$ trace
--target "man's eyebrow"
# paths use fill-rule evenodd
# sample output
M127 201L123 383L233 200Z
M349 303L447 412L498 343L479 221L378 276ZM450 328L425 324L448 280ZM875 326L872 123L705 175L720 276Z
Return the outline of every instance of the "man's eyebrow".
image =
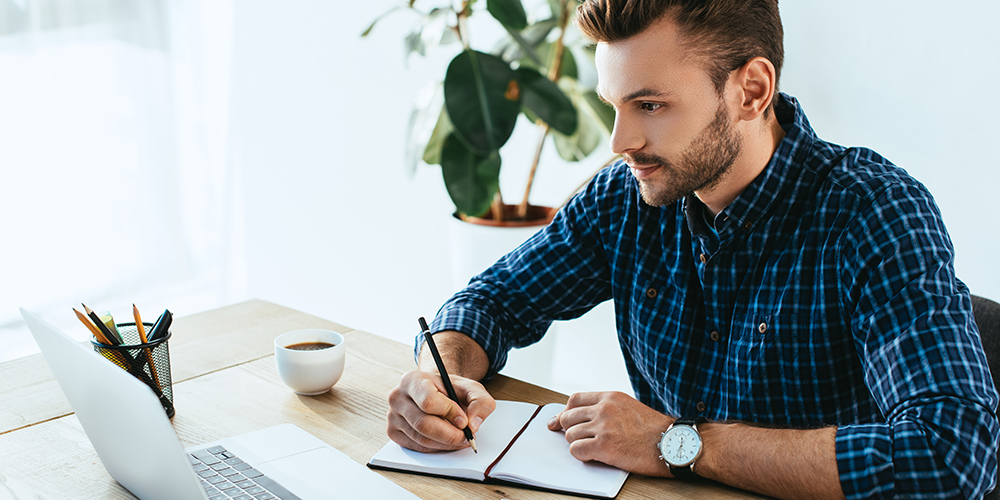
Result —
M627 95L622 101L626 103L636 99L647 97L658 97L662 98L671 96L674 92L665 92L649 88L643 88ZM610 106L614 105L604 97L599 89L595 91L599 99Z
M643 88L629 94L625 97L624 102L629 102L636 99L647 97L667 97L673 94L672 92L665 92L649 88Z

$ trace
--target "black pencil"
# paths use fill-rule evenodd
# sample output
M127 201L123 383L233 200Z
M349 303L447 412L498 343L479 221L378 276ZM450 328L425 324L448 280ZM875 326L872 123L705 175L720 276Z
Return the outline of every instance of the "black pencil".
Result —
M81 304L88 315L94 323L95 325L111 343L110 345L115 345L113 346L121 345L121 341L103 322L95 312L84 304Z
M418 320L426 341L431 350L431 352L436 364L449 398L461 406L446 370L444 363L437 348L425 319L421 316ZM467 423L466 427L463 430L465 436L474 452L478 454L475 438Z

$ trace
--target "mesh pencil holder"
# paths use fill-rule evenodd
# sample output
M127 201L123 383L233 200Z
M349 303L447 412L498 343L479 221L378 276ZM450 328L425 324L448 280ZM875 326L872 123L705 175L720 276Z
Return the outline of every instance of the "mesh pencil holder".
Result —
M119 334L122 338L123 345L111 346L92 340L94 350L134 376L150 387L159 399L168 417L172 418L175 413L173 399L168 342L172 332L168 331L163 337L147 343L142 343L135 323L116 323ZM144 322L144 329L147 334L151 333L153 324Z

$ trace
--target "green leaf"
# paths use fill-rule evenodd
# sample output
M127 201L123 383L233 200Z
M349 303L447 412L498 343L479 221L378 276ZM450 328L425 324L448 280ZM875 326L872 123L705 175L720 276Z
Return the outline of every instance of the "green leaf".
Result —
M398 5L391 8L387 11L380 15L375 19L371 23L363 32L360 36L363 38L369 35L377 23L383 18L392 12L400 8Z
M495 195L499 188L499 176L501 161L499 153L495 151L485 154L471 150L454 134L450 134L445 141L441 153L441 163L442 173L447 190L458 211L467 215L478 216L488 211Z
M404 58L408 58L408 56L414 52L418 53L422 56L426 56L426 47L423 42L420 31L415 31L406 36L404 40Z
M508 30L508 37L503 37L492 52L498 55L506 61L518 61L522 64L527 64L533 67L539 67L544 64L542 57L538 55L536 49L543 43L550 32L557 26L552 18L533 23L519 33Z
M557 131L553 131L553 139L558 152L562 158L568 161L580 161L590 155L607 135L601 120L590 108L585 96L586 92L593 93L591 91L584 89L575 80L568 78L562 78L559 83L560 88L567 94L576 106L579 122L576 132L571 135L564 135Z
M569 47L563 47L562 57L561 76L569 77L574 79L578 78L578 68L574 57ZM545 62L545 69L539 71L546 74L549 68L554 64L554 55L552 53L556 43L552 42L539 45L536 49L536 53L539 58ZM525 61L521 65L530 64L529 62Z
M466 49L452 60L446 72L444 85L446 109L458 135L470 147L484 154L499 150L506 142L513 131L520 108L522 93L514 72L506 62L496 56Z
M615 119L615 111L613 107L601 100L595 91L589 91L583 94L584 98L589 110L595 114L599 119L608 135L613 131Z
M543 42L544 42L549 35L557 26L557 21L554 19L545 19L531 24L520 33L527 43L533 47L536 47Z
M458 40L456 33L448 23L448 18L452 11L445 8L434 8L427 14L422 16L420 24L405 39L405 49L404 56L408 57L412 53L416 52L425 57L431 48L438 46L452 43Z
M445 140L452 132L454 128L447 114L446 110L442 108L440 114L439 118L434 128L423 154L423 161L428 164L441 164L441 153Z
M448 121L444 112L443 85L439 82L430 82L419 91L410 115L406 135L404 161L410 176L415 173L422 157L426 158L427 151L434 140L434 134L441 125L442 115ZM436 152L439 159L441 143L445 137L441 137L436 144ZM432 163L439 163L438 159ZM449 130L443 133L446 136Z
M477 0L467 0L467 2L465 2L464 15L469 16L473 15L472 14L472 9Z
M457 35L448 22L448 18L452 13L452 9L440 8L434 8L423 18L420 33L423 45L427 47L432 47L438 45L443 45L457 41L458 39Z
M572 135L576 130L578 122L578 115L573 103L556 84L540 74L537 70L522 67L517 70L516 74L521 86L523 106L530 110L552 128L566 135Z
M558 152L565 161L581 161L591 154L601 142L603 135L600 127L594 119L589 116L580 109L578 128L575 133L569 136L562 134L557 131L553 131L553 139Z
M526 13L520 0L487 0L487 9L493 17L505 27L514 30L519 31L528 26Z
M552 15L555 20L560 23L565 13L563 6L563 2L566 0L548 0Z

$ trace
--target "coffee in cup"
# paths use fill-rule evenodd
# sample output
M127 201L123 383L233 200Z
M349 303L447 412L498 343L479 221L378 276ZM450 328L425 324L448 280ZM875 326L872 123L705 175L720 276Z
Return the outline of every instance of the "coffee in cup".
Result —
M292 350L302 350L306 351L313 350L320 350L336 346L333 344L322 342L304 342L285 346L285 347Z
M317 395L325 393L341 378L344 369L346 349L344 335L329 330L315 329L290 331L277 337L274 342L275 356L278 373L283 383L299 395Z

